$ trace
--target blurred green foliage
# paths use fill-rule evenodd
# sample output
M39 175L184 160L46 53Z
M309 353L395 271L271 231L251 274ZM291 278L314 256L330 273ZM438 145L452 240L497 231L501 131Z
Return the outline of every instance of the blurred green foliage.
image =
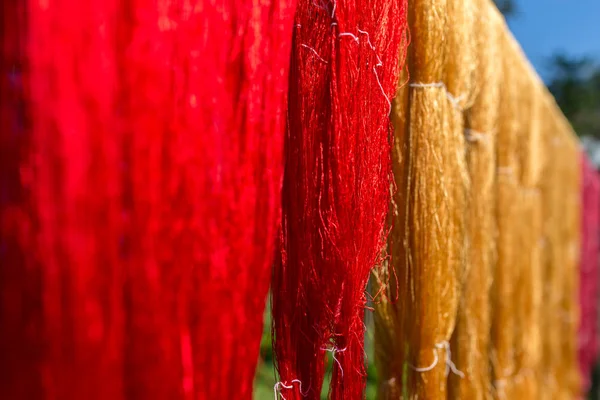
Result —
M571 57L564 54L556 54L547 62L552 73L552 78L548 86L561 109L579 136L591 136L600 139L600 67L589 57Z
M513 16L517 11L517 9L515 1L511 0L494 0L500 12L506 16Z

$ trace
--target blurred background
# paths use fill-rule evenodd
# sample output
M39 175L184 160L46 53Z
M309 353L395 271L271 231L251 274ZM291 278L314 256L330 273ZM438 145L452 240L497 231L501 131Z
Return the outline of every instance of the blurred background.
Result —
M596 166L600 165L600 0L495 0L506 17L511 30L524 49L525 53L556 99L563 112L570 121Z
M581 139L583 145L598 169L600 165L600 0L495 0L496 4L505 16L509 26L528 58L556 99L563 112ZM274 399L273 387L276 381L271 342L269 304L265 312L265 324L255 384L255 400ZM372 340L373 336L370 311L367 311L366 321L369 328L366 335L366 347L368 363L367 400L375 399L376 389L376 371L373 360ZM593 386L588 399L600 399L600 368L597 364L593 379ZM328 387L327 378L322 393L322 398L326 399ZM328 369L332 362L330 355Z

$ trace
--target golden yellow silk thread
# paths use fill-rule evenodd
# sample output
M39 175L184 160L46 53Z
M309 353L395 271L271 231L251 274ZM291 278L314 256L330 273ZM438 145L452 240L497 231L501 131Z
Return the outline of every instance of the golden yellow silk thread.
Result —
M392 111L394 179L389 217L392 228L388 243L389 259L373 274L375 285L375 355L379 378L378 395L380 399L526 399L573 398L579 391L576 361L578 221L579 215L579 160L577 139L547 90L532 69L495 6L488 0L414 0L410 5L411 46L408 57L409 72L402 75Z
M473 105L466 112L466 150L467 164L470 178L469 205L467 212L467 247L466 267L453 344L453 354L457 366L464 374L464 378L454 374L450 375L450 398L475 399L487 399L491 397L491 380L489 359L490 333L490 290L495 248L495 223L494 218L495 204L495 148L498 114L498 99L501 70L498 66L498 32L503 26L499 15L496 10L490 7L487 0L473 1L475 19L474 30L471 34L476 40L476 48L474 86L476 95Z

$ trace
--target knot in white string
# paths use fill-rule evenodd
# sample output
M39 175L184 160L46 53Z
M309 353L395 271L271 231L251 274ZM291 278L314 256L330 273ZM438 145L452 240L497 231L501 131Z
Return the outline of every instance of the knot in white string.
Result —
M447 88L444 82L423 83L417 82L409 83L409 87L418 88L441 88L445 91L446 96L455 109L462 111L462 107L460 103L464 98L465 96L464 94L457 96L453 95Z
M308 393L308 389L306 393L302 391L302 383L301 381L297 379L293 379L288 386L287 382L283 382L279 381L280 382L275 383L273 391L274 391L274 399L277 400L281 397L281 399L286 400L286 397L281 393L281 389L293 389L294 385L294 383L298 383L300 392L303 397L306 397Z

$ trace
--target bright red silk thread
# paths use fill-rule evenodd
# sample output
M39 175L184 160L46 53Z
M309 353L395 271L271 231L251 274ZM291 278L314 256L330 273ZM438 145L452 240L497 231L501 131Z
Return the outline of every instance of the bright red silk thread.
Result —
M130 282L128 293L130 333L127 344L127 371L130 395L142 398L173 398L173 392L186 399L250 399L262 331L262 320L280 212L283 166L284 106L286 100L294 2L287 0L256 2L246 0L219 2L160 1L156 4L140 0L133 0L126 34L131 42L125 62L126 106L131 194L127 195L131 223L128 250Z
M597 326L598 300L598 282L599 276L598 264L600 232L600 183L597 172L585 154L582 153L581 163L582 169L582 199L581 232L580 277L579 297L580 301L580 322L578 336L578 355L580 371L582 379L582 394L588 393L591 385L591 375L598 353L598 331Z
M123 267L119 257L119 244L121 217L120 145L115 127L115 110L118 92L115 48L116 0L98 2L71 0L31 1L26 2L28 71L25 75L29 92L31 151L29 164L22 168L23 182L30 185L34 227L28 257L40 271L42 310L41 332L43 344L39 368L45 399L122 399L123 378L123 344L124 328L122 306Z
M122 394L122 359L123 325L121 297L122 265L119 259L120 209L120 144L114 129L114 113L117 97L116 55L114 50L116 1L93 2L64 0L47 2L29 1L29 47L33 148L32 167L34 175L33 189L38 230L38 261L42 269L45 349L42 366L42 378L47 398L120 398Z
M0 200L2 222L0 226L1 350L0 397L64 399L250 399L262 330L262 318L280 211L283 168L284 107L287 95L289 56L294 3L290 1L191 2L180 0L143 1L8 0L2 4L2 42Z
M390 191L390 130L389 115L399 73L399 63L406 41L406 2L385 0L367 1L359 0L323 2L304 0L299 2L296 12L290 76L281 247L281 259L274 271L273 292L274 345L280 381L276 388L288 399L318 399L322 387L326 353L331 352L334 357L330 397L334 399L357 399L363 397L365 385L365 363L363 351L365 291L370 269L379 262L387 231L385 223Z

